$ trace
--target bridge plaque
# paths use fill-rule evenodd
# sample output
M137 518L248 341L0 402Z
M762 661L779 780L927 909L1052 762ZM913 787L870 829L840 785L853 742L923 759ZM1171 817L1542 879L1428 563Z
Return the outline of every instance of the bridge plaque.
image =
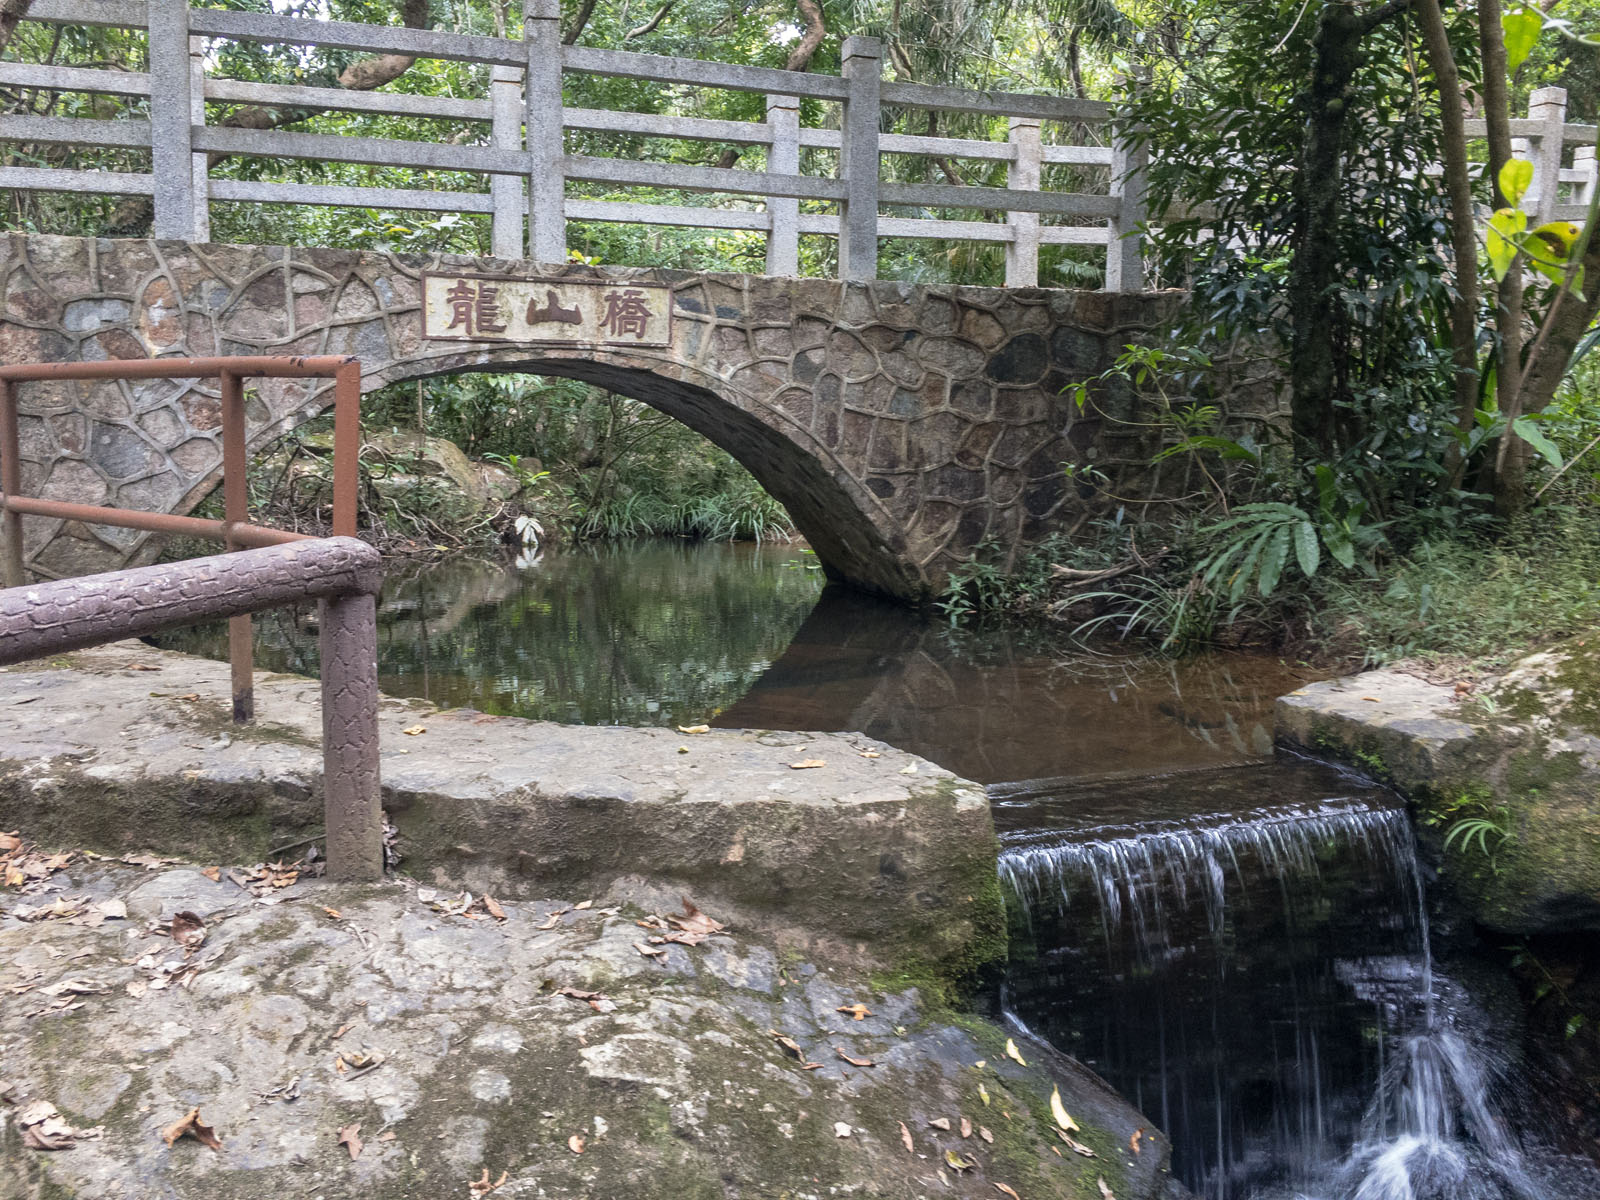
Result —
M424 337L431 339L482 341L587 343L617 346L669 346L672 291L663 285L625 281L586 281L527 279L461 274L425 274L424 279Z

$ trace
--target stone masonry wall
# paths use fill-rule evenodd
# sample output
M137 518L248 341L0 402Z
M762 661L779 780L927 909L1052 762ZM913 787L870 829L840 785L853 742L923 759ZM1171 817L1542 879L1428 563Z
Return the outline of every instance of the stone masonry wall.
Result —
M1061 390L1102 371L1125 343L1145 335L1177 310L1182 295L856 283L572 265L542 269L508 260L10 234L0 240L0 360L7 363L230 354L347 354L360 356L365 390L400 380L479 369L576 377L643 401L683 421L732 453L786 506L832 576L904 599L925 596L982 542L1013 556L1054 531L1071 528L1109 502L1094 486L1069 480L1061 464L1095 462L1113 495L1148 497L1186 485L1150 476L1151 432L1138 423L1139 397L1106 391L1082 414ZM190 511L219 480L221 417L214 380L22 384L23 488L31 496L178 513ZM425 341L419 297L423 270L471 274L662 283L674 296L672 344L660 348ZM75 575L147 561L157 548L136 531L25 517L27 565L41 578ZM252 452L318 413L331 402L331 385L317 380L263 380L246 385Z

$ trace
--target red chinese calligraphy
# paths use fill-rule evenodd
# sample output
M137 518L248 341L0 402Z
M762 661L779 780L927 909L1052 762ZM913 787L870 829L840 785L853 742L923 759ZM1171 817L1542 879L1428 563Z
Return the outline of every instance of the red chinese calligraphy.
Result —
M451 318L446 330L460 329L469 336L503 333L507 326L501 319L498 303L498 287L488 283L475 285L466 278L458 278L454 286L447 291L446 299L451 309Z
M605 295L606 308L601 320L601 325L613 338L620 338L631 333L640 341L645 337L651 313L643 292L637 289L627 289L620 292L612 291Z

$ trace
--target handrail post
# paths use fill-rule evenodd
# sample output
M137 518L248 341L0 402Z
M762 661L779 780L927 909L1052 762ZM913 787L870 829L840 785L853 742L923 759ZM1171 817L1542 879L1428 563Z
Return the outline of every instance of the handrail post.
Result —
M190 154L192 182L191 187L193 213L192 241L205 242L211 241L209 211L209 155L203 151ZM206 126L204 39L191 37L189 43L190 93L190 128Z
M841 71L848 88L841 125L840 173L845 183L846 195L841 216L838 254L840 279L847 281L871 280L877 277L882 44L877 38L850 36L843 41Z
M15 393L9 380L0 379L0 490L8 501L21 493L20 435ZM21 514L8 508L3 514L3 556L4 587L21 587L27 582L24 565Z
M153 232L157 238L194 241L196 204L191 129L193 114L188 0L148 0L148 16L151 141L154 209Z
M766 251L766 272L769 276L794 277L799 275L798 250L799 218L799 200L791 197L767 197L766 208L770 223ZM772 139L767 153L767 171L799 175L799 98L792 96L768 95L766 99L766 119Z
M565 199L562 80L562 53L559 0L526 0L524 22L524 42L527 62L524 78L526 144L529 163L528 201L529 209L529 257L536 263L565 263L567 256L564 203Z
M1009 287L1038 287L1040 231L1040 215L1034 212L1007 211L1006 220L1013 233L1013 240L1005 245L1006 268L1005 285ZM1014 148L1014 157L1008 166L1007 187L1012 190L1038 191L1041 184L1042 149L1039 118L1011 118L1009 124L1009 140Z
M249 522L248 501L245 403L242 377L233 371L223 370L219 375L222 413L224 518L228 524ZM254 718L253 685L253 623L249 613L229 617L229 641L232 693L232 716L235 724L251 723ZM225 544L230 551L240 549L238 542L231 535Z
M1106 291L1135 292L1143 290L1143 239L1140 229L1147 219L1146 208L1148 145L1143 139L1130 137L1128 131L1119 128L1115 131L1111 168L1111 195L1120 199L1118 214L1108 224L1108 241L1106 265Z
M324 803L328 878L340 881L375 881L383 876L383 825L379 770L378 694L375 598L371 593L353 592L320 601L319 641L324 754Z
M522 258L527 250L524 239L525 183L519 176L496 174L491 177L490 190L493 206L491 236L492 254L500 258ZM492 116L491 143L494 148L514 152L522 150L523 103L521 90L523 71L513 67L495 66L491 73L490 93Z
M1559 197L1561 168L1563 160L1563 134L1566 117L1567 90L1559 87L1547 87L1532 91L1529 100L1529 119L1541 126L1534 149L1534 179L1530 191L1534 193L1535 223L1541 224L1554 220Z
M357 536L359 491L360 417L360 364L354 360L340 364L334 374L335 392L334 466L332 532L334 536Z

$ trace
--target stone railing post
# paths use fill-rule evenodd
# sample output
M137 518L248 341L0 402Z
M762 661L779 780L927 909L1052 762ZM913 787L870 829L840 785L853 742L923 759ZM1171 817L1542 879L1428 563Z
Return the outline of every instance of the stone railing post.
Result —
M209 155L204 152L190 154L192 181L191 185L194 211L192 237L195 241L208 243L211 239L209 213ZM202 126L206 125L204 40L200 38L189 38L190 92L190 126Z
M1119 213L1109 223L1106 268L1106 290L1121 292L1136 292L1143 289L1143 239L1139 230L1147 218L1146 204L1148 153L1147 142L1131 140L1126 131L1118 129L1115 135L1111 168L1111 195L1120 199Z
M1006 267L1005 286L1010 287L1038 287L1040 231L1039 213L1009 211L1006 218L1014 239L1006 245ZM1013 190L1036 191L1040 189L1042 153L1040 123L1037 118L1010 118L1009 139L1016 155L1008 166L1007 187Z
M880 158L881 67L882 49L879 39L857 36L846 37L842 49L842 74L849 87L842 120L840 172L847 191L841 215L838 258L840 279L848 281L876 279L877 272L877 234Z
M770 222L767 238L766 272L769 276L798 277L799 200L791 197L767 197L766 208ZM799 174L799 99L792 96L768 95L766 119L772 139L767 156L767 170L774 173Z
M567 258L564 206L565 195L562 81L562 53L559 0L526 0L524 22L526 61L523 88L526 146L529 162L528 191L529 234L528 256L538 263L564 263Z
M498 258L522 258L528 249L524 240L525 188L523 180L517 176L497 174L491 177L490 190L492 207L491 252ZM494 66L491 72L490 94L492 115L491 144L495 149L516 152L523 151L523 126L522 71L512 67Z
M194 107L190 52L188 0L148 0L148 59L151 91L149 105L151 124L152 173L154 179L153 232L159 239L196 240L196 204L191 129Z
M1582 177L1574 189L1573 200L1575 204L1586 205L1591 203L1600 173L1597 169L1597 147L1593 145L1581 145L1574 148L1574 168Z
M320 601L320 644L324 763L325 828L329 878L362 881L381 878L383 870L383 825L379 769L378 689L375 596L370 592L350 592Z
M1559 86L1536 89L1529 98L1529 120L1541 126L1534 148L1534 181L1530 189L1535 207L1533 224L1541 224L1554 220L1560 192L1560 175L1563 159L1563 135L1566 116L1567 91Z

